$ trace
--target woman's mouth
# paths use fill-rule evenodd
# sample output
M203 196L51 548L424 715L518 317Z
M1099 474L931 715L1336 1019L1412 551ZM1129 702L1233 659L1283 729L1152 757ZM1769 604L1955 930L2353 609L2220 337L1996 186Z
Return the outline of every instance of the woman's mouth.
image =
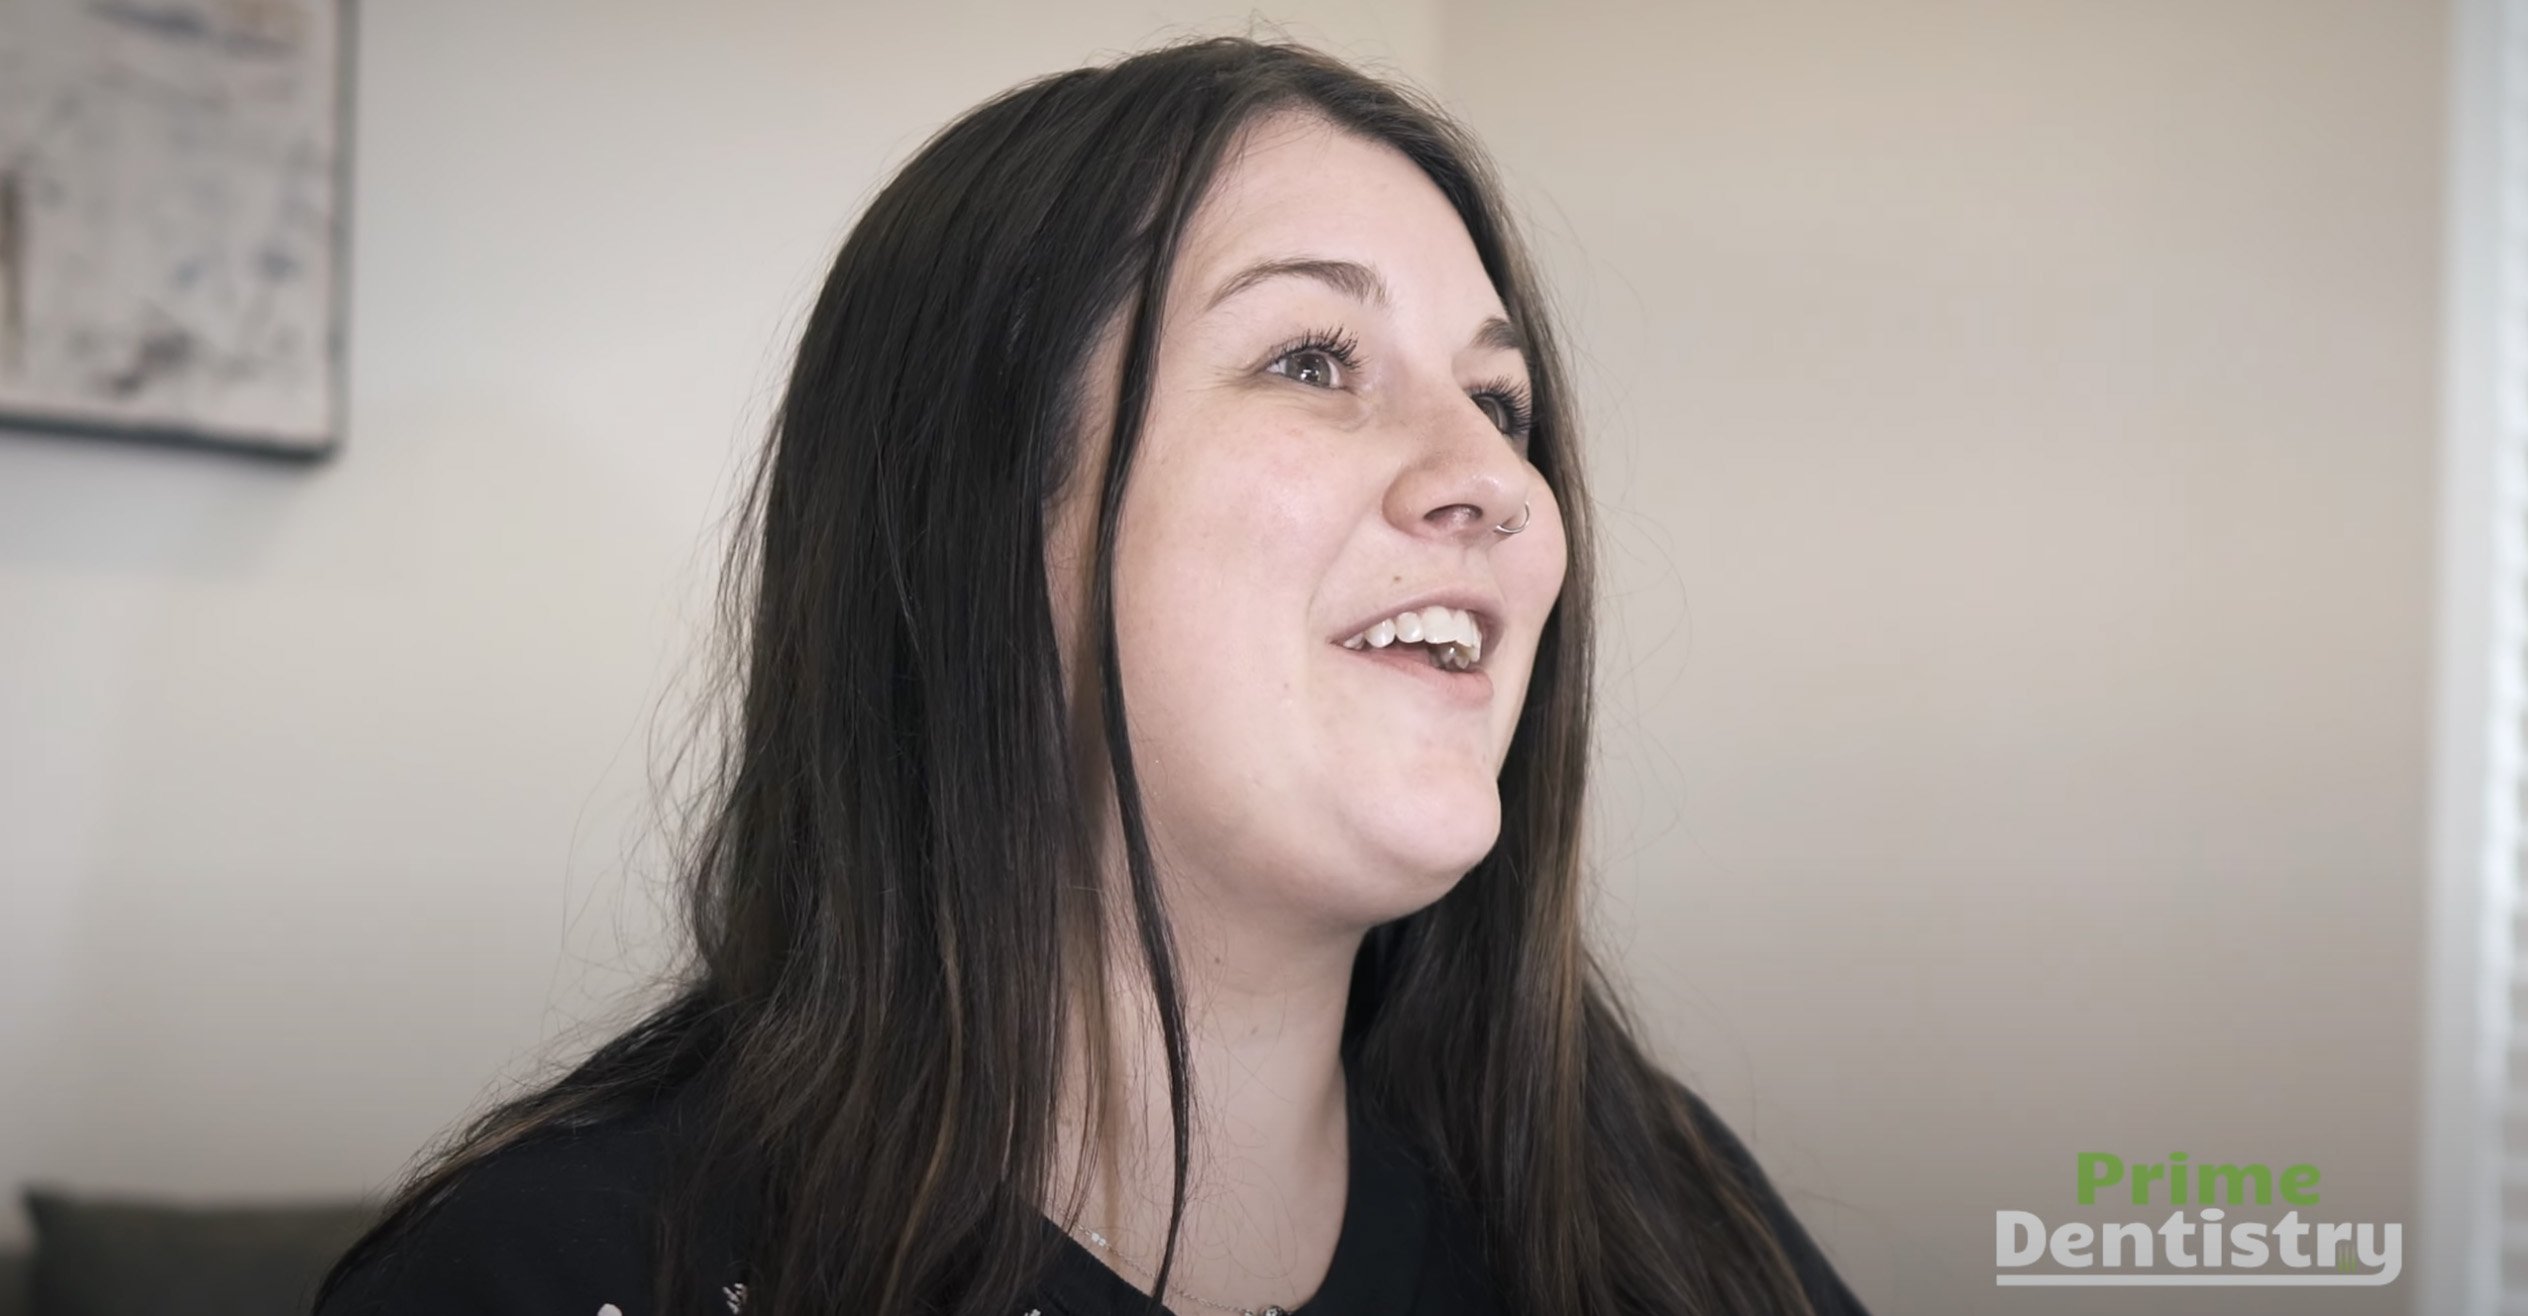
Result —
M1448 702L1467 708L1482 708L1490 705L1494 693L1490 673L1479 667L1462 670L1439 666L1428 650L1416 645L1391 644L1383 648L1362 647L1348 650L1347 656L1387 669L1438 694Z
M1483 648L1481 626L1473 615L1463 610L1436 605L1418 610L1408 610L1376 624L1342 642L1344 648L1367 653L1393 653L1400 656L1418 651L1428 666L1445 672L1470 673L1479 667Z

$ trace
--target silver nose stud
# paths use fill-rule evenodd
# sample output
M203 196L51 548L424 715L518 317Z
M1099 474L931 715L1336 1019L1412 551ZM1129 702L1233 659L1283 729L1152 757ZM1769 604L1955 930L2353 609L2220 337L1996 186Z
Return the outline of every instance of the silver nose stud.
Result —
M1523 517L1515 527L1505 523L1491 527L1499 534L1514 535L1526 529L1532 520L1532 506L1523 500Z

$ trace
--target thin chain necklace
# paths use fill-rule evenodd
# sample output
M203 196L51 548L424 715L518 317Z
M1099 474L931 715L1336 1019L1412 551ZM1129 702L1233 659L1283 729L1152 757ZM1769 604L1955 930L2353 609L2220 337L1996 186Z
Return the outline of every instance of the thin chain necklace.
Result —
M1186 1291L1180 1295L1203 1306L1226 1312L1237 1313L1241 1316L1290 1316L1289 1310L1277 1304L1268 1305L1260 1309L1250 1308L1214 1301ZM1087 1239L1116 1260L1145 1275L1151 1275L1155 1283L1155 1274L1146 1267L1125 1258L1103 1234L1094 1229L1084 1229L1084 1233Z

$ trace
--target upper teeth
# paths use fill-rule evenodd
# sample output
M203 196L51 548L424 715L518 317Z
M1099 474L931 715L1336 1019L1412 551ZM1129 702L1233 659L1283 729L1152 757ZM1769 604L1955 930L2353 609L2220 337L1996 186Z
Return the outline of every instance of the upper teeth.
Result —
M1346 648L1383 648L1397 642L1424 643L1435 647L1454 644L1463 651L1463 659L1470 664L1480 660L1483 644L1480 627L1469 612L1444 606L1434 606L1415 611L1409 610L1376 624L1343 642Z

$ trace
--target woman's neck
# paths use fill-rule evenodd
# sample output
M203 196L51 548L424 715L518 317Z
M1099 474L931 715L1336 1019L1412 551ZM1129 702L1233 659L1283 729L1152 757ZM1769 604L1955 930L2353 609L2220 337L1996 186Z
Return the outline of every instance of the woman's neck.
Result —
M1265 947L1250 927L1234 937L1209 920L1176 919L1194 1112L1188 1139L1188 1201L1170 1288L1178 1311L1197 1310L1187 1295L1260 1310L1269 1303L1293 1308L1314 1293L1331 1258L1348 1194L1347 1096L1339 1048L1358 934L1277 939ZM1147 1292L1165 1239L1172 1182L1172 1130L1163 1039L1136 948L1126 941L1109 950L1103 1008L1073 1012L1080 1025L1066 1042L1066 1085L1058 1115L1054 1218L1079 1188L1078 1238L1094 1229L1107 1243L1100 1258ZM1087 1031L1101 1014L1110 1043L1112 1097L1093 1174L1081 1183L1094 1058Z

